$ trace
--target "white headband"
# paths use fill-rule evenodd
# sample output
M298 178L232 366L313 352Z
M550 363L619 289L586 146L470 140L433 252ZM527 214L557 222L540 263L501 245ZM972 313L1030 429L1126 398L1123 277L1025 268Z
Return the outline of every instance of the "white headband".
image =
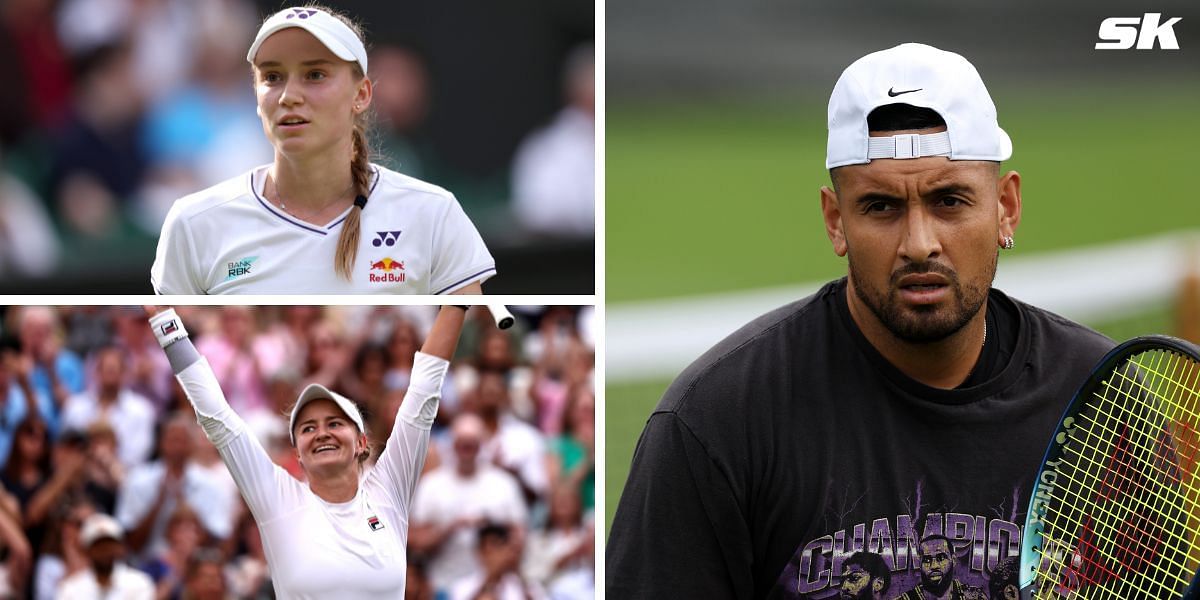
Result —
M282 10L264 22L247 54L247 61L252 64L261 45L266 38L280 30L292 27L302 28L314 36L334 54L340 59L359 63L364 73L368 71L368 59L364 45L352 29L339 19L321 10L309 8L296 7Z

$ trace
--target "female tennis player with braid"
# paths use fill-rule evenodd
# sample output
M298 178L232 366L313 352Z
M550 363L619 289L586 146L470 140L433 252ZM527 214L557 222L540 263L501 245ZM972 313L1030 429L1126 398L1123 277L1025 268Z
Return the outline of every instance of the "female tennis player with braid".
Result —
M361 413L354 402L315 383L306 387L291 411L290 433L308 483L298 481L274 463L240 417L230 407L208 362L199 355L173 308L152 315L150 323L209 440L216 446L259 526L276 596L282 598L400 598L404 594L409 510L428 445L431 425L437 412L441 386L464 321L465 307L443 306L413 363L411 380L386 445L375 465L364 472L363 462L369 454Z
M176 201L164 223L150 280L160 294L289 293L403 293L412 294L481 293L481 282L495 274L495 263L479 234L452 194L441 188L371 163L366 127L373 86L360 30L352 21L321 7L307 6L282 10L264 21L246 56L252 67L259 117L276 154L273 163Z

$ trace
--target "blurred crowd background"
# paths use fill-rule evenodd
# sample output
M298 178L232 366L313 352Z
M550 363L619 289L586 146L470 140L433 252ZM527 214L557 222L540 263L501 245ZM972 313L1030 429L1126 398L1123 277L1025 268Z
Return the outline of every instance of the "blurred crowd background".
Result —
M72 578L85 578L124 555L124 563L153 577L159 598L273 598L259 533L216 449L207 441L139 307L26 307L0 310L0 597L52 598ZM594 338L596 325L593 307L516 306L517 326L500 331L483 308L472 310L447 378L428 459L417 489L410 522L406 598L419 600L471 598L485 579L507 579L534 598L594 598ZM285 415L304 385L317 381L356 400L362 408L373 449L383 448L408 382L414 355L435 315L434 307L225 307L177 307L200 353L210 361L228 400L282 468L299 478L303 476L290 443ZM97 529L98 514L114 516L120 530Z
M10 58L10 70L0 96L0 292L149 293L149 270L162 220L174 200L273 160L257 114L246 51L264 17L291 3L242 0L6 0L0 4L0 55ZM375 88L373 142L377 162L454 191L495 255L502 274L487 286L491 293L592 293L594 288L594 3L579 0L496 2L481 1L388 3L347 0L323 3L363 23Z

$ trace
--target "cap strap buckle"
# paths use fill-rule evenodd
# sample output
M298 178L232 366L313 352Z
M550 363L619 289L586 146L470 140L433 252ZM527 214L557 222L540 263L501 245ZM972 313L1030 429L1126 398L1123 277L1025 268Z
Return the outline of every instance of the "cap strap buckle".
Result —
M941 132L933 134L902 134L886 137L868 137L868 159L888 158L901 159L909 159L927 156L942 156L951 154L948 132Z

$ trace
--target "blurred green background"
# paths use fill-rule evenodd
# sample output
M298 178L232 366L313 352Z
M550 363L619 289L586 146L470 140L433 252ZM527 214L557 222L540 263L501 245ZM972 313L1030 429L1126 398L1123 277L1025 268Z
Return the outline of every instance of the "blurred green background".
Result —
M1106 0L1085 6L1021 2L999 6L920 1L879 5L766 1L734 7L704 0L684 11L676 0L607 2L606 211L606 290L609 333L627 308L719 293L820 282L844 275L846 263L832 253L820 219L818 188L825 184L825 101L840 71L860 55L905 41L922 41L964 54L978 67L997 104L1000 123L1014 140L1014 156L1004 167L1022 173L1023 217L1010 257L1035 257L1052 252L1173 232L1200 231L1200 205L1195 183L1200 129L1200 38L1191 29L1176 28L1182 50L1108 53L1094 51L1099 22L1107 16L1142 15L1147 9L1134 3ZM631 376L610 368L606 376L605 525L610 525L641 428L675 373ZM1176 298L1164 297L1132 311L1091 319L1087 322L1115 339L1178 330ZM1194 5L1172 0L1153 9L1199 23ZM672 332L646 330L646 338L670 336ZM608 355L622 350L609 336Z

